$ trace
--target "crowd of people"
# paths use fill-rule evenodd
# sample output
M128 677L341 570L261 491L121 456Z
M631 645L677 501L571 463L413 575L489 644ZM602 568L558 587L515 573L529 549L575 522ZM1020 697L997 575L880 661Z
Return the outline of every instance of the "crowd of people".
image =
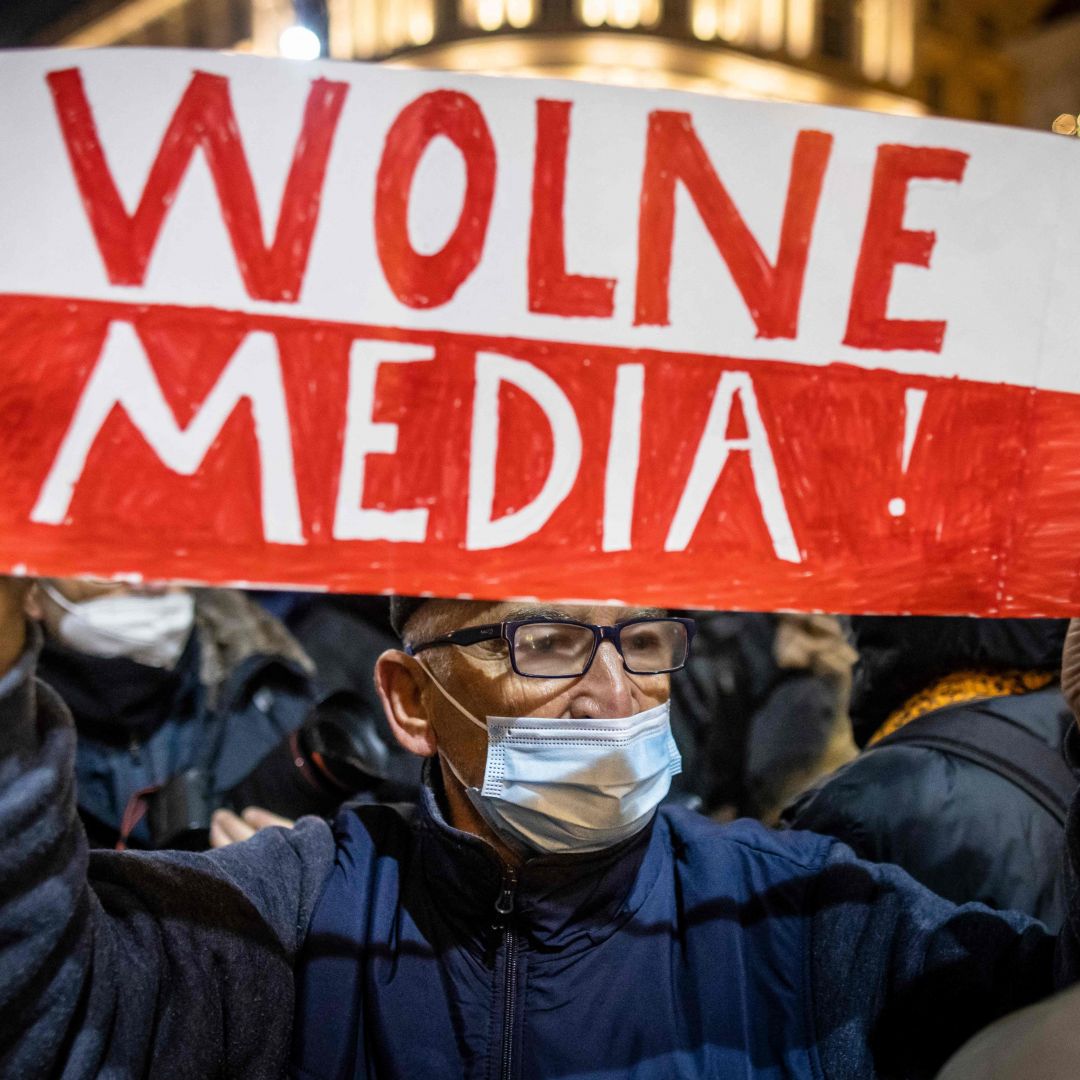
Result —
M0 1076L250 1077L935 1077L960 1080L1072 1077L1079 966L1078 827L1069 815L1079 776L1080 638L1063 621L751 614L137 587L113 582L4 580L0 587Z

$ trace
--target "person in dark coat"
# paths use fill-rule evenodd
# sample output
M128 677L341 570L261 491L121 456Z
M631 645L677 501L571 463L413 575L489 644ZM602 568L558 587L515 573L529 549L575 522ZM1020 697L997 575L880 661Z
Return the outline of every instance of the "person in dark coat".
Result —
M41 581L29 601L45 632L38 674L61 695L73 715L78 736L75 764L80 815L93 846L206 846L210 812L244 798L258 798L263 805L247 814L260 824L305 812L329 812L356 791L333 788L325 793L311 783L290 778L297 751L287 747L324 698L311 660L283 625L242 592L221 589L139 588L117 582ZM262 764L256 783L250 780ZM249 809L245 800L235 810Z
M1038 1000L1080 976L1080 897L1059 941L1025 916L951 905L898 870L858 861L843 844L807 833L770 831L751 821L724 826L678 807L657 807L679 762L667 721L668 673L682 664L691 628L643 610L430 601L398 613L406 647L380 656L376 674L388 721L403 745L429 759L418 806L361 805L344 809L332 826L314 817L214 852L87 852L72 805L72 728L63 702L34 677L38 642L23 626L19 586L5 583L0 600L0 1075L24 1077L105 1075L215 1078L485 1077L497 1080L785 1077L791 1080L866 1080L878 1076L928 1077L967 1036L1005 1013ZM1080 856L1080 834L1069 831L1071 867Z
M789 825L837 837L863 858L896 863L937 893L956 902L979 901L996 908L1026 911L1056 930L1062 925L1067 906L1062 867L1065 814L1080 776L1071 765L1066 737L1075 728L1058 680L1065 621L861 617L852 620L858 655L851 711L857 736L867 748L862 755L795 802L783 815Z
M1007 1016L976 1035L950 1059L936 1080L1075 1080L1080 1053L1080 987L1074 987L1047 1000ZM1061 691L1071 710L1080 716L1080 620L1073 619L1069 626L1061 673Z

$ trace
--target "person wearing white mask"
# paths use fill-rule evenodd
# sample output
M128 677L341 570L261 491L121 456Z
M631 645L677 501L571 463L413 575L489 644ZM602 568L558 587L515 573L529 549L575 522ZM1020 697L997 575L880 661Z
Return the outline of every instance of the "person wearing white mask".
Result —
M65 646L90 656L106 659L125 658L146 666L167 670L175 668L192 634L195 618L194 598L190 591L180 588L140 588L124 584L78 580L60 581L42 580L39 584L40 593L38 604L41 616L51 635Z
M313 816L209 853L99 853L86 865L81 837L70 821L69 725L62 707L32 684L36 653L0 584L0 1002L0 1075L95 1075L275 1078L431 1077L476 1080L729 1080L872 1080L880 1076L929 1077L969 1035L1011 1009L1030 1004L1080 976L1080 892L1058 943L1029 917L941 900L896 868L861 862L841 843L808 833L770 831L753 821L722 825L662 800L678 762L666 721L670 679L687 659L693 624L642 608L398 599L392 613L404 647L381 654L375 676L390 728L404 747L427 760L417 805L346 805L331 824ZM1069 826L1074 874L1080 815Z
M43 579L28 596L28 613L39 620L46 634L38 672L71 709L79 736L75 758L79 811L93 846L110 847L119 842L131 847L203 845L207 830L196 828L194 801L210 800L212 808L308 716L316 696L311 662L281 624L242 593L228 590L195 590L90 580ZM281 820L256 808L248 817L259 824ZM165 797L153 791L184 775Z

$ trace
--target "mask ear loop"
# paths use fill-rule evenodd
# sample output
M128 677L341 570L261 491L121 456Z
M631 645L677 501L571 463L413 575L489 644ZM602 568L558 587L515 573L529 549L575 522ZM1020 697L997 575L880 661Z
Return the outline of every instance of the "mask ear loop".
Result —
M523 858L528 852L514 835L506 831L497 818L493 817L486 807L481 796L481 789L467 783L449 757L440 749L438 755L461 785L471 805L492 830L511 850L519 852ZM421 658L413 656L417 663L425 672L445 699L470 721L484 730L489 739L487 726L461 704L434 676Z
M61 594L50 582L39 578L38 585L47 596L63 610L68 613L78 615L79 613L76 605Z
M461 704L435 677L426 663L418 656L412 657L426 674L443 697L471 722L481 729L487 734L487 726ZM465 781L457 768L446 753L439 748L438 753L440 758L445 762L455 777L467 792L472 786Z
M64 612L85 625L86 621L86 616L80 609L78 604L69 600L53 585L47 581L41 579L38 583L44 594ZM131 644L126 637L107 628L98 627L97 632L121 644Z
M420 657L414 656L416 663L421 667L444 698L469 720L486 733L488 726L468 710L436 679L430 669Z

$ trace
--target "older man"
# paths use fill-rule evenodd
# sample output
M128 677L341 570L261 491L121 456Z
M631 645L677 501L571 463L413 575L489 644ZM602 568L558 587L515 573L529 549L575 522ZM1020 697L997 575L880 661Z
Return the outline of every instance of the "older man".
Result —
M748 822L725 827L658 804L679 761L667 731L668 674L684 662L693 629L650 610L430 601L396 606L405 648L382 655L375 674L390 724L404 746L432 761L420 806L346 808L332 828L313 818L210 854L96 853L89 858L71 806L71 726L60 704L33 680L34 642L26 646L16 587L8 586L0 609L0 953L0 1075L272 1077L516 1077L861 1077L929 1074L968 1034L1008 1010L1052 991L1055 942L1029 919L943 902L894 869L857 862L843 846L810 834L772 834ZM1058 945L1059 984L1077 973L1076 939L1069 928Z

